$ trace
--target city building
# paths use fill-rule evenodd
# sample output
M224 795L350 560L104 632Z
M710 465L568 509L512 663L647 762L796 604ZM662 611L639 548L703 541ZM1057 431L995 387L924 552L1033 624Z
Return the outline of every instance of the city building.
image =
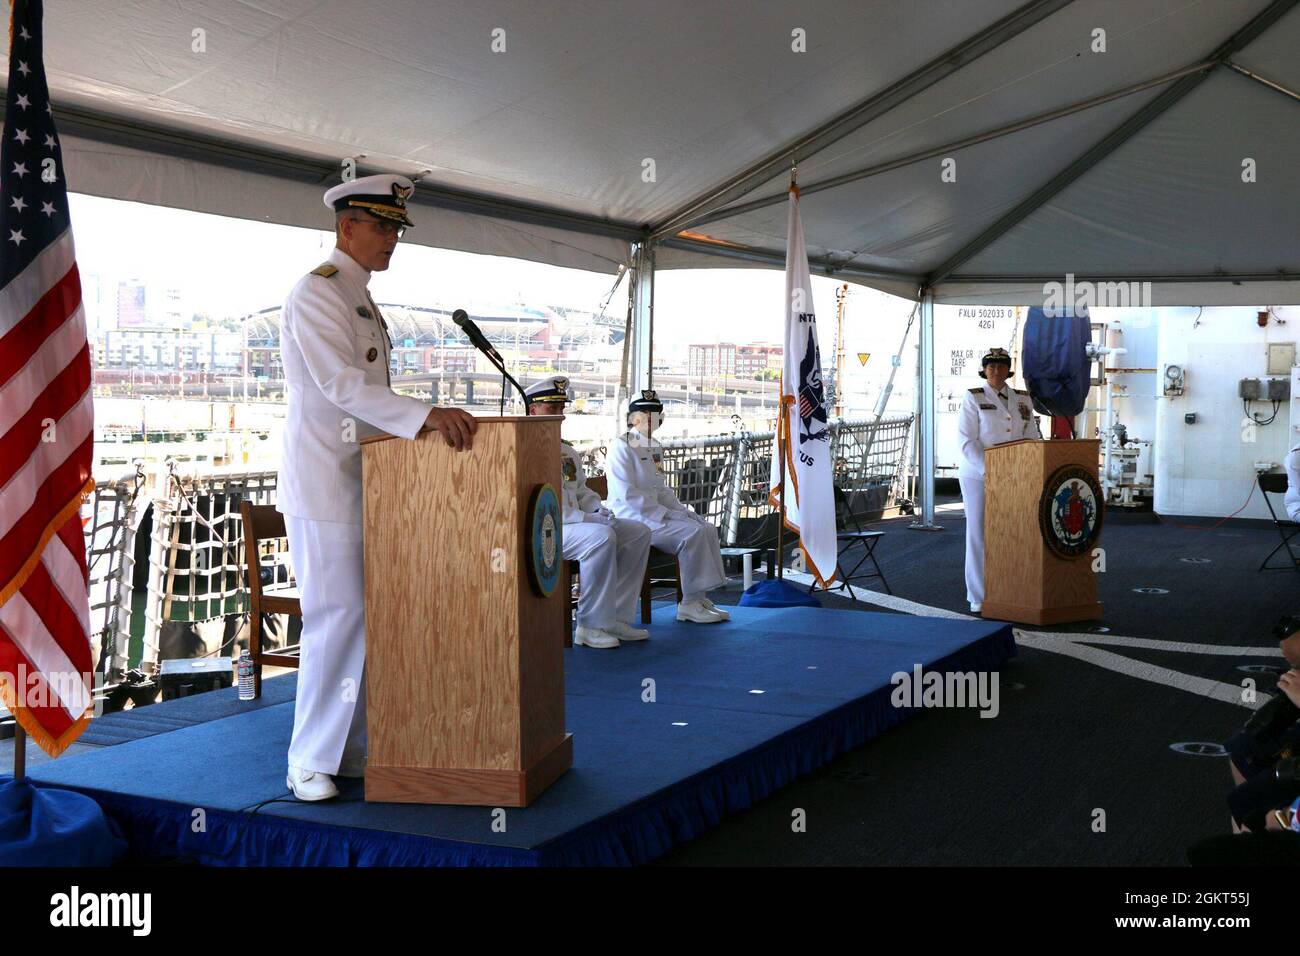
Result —
M779 372L782 366L782 345L771 343L736 344L732 343L690 344L688 356L688 374L691 379L698 382L732 378L753 379L763 378L766 371Z
M732 343L710 343L689 345L688 360L688 375L691 380L699 382L736 376L735 363L736 344Z

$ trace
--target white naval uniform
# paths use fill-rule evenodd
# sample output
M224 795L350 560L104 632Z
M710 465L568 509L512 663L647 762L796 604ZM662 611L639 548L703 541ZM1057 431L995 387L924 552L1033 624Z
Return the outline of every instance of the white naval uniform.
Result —
M333 249L325 265L300 280L288 296L282 312L281 353L289 398L276 508L285 515L291 559L301 594L303 621L293 737L289 748L289 764L307 771L336 775L341 761L357 761L365 756L364 605L361 458L359 439L381 431L412 440L418 435L431 408L423 402L395 394L389 386L389 339L366 288L371 274L340 249ZM326 277L327 265L338 270Z
M1288 480L1288 487L1284 500L1285 508L1291 521L1300 521L1300 444L1296 444L1290 451L1284 460L1284 464Z
M563 513L563 558L580 562L581 583L576 623L584 627L606 629L616 623L632 623L649 553L651 537L649 530L638 522L619 519L602 506L599 496L586 485L585 472L579 452L570 443L562 441Z
M1004 385L1001 396L988 384L967 391L959 413L958 426L962 457L958 473L966 520L965 577L968 601L973 604L983 604L985 551L984 532L984 449L1006 442L1041 436L1029 393Z
M639 521L651 530L651 545L678 557L684 603L697 600L707 591L725 584L727 580L721 555L718 532L708 521L683 504L665 482L661 471L662 445L653 437L647 442L637 431L630 431L610 445L606 465L609 490L609 506L618 517Z

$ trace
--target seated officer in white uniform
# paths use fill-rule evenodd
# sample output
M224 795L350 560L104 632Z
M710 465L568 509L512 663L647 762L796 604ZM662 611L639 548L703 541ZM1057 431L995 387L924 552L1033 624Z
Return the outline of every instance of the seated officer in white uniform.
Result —
M981 610L984 593L984 501L984 449L1001 443L1028 438L1041 438L1029 392L1010 388L1006 384L1012 373L1010 355L1002 348L993 348L983 358L980 376L988 381L985 386L971 388L965 396L958 419L962 458L958 473L966 520L965 580L971 611L978 614Z
M1290 451L1284 460L1284 464L1288 480L1288 486L1284 501L1287 513L1291 521L1300 522L1300 444L1296 444Z
M616 516L641 522L651 530L651 545L678 557L683 597L677 608L677 620L699 623L717 623L728 620L730 615L712 603L704 592L725 584L727 579L721 556L718 532L708 521L683 504L665 482L662 473L662 445L652 436L662 419L662 406L653 390L643 390L641 397L629 403L628 432L611 444L606 463L610 506Z
M284 514L291 558L300 590L303 615L301 654L286 783L300 800L322 800L338 795L332 776L363 776L366 753L365 633L360 439L380 431L411 440L424 431L438 430L452 448L469 449L476 426L473 418L461 410L436 408L392 392L389 379L390 343L385 322L366 289L372 272L385 270L403 230L411 226L404 203L414 186L405 177L379 174L333 187L324 194L325 205L335 213L336 245L325 262L296 283L282 310L281 352L287 389L287 414L276 508Z
M650 549L650 532L637 522L618 519L603 506L597 493L587 486L581 455L569 442L561 440L563 559L579 562L580 589L573 643L596 648L616 648L623 641L647 640L649 632L631 625ZM569 380L559 376L543 380L525 389L525 397L529 415L563 415Z

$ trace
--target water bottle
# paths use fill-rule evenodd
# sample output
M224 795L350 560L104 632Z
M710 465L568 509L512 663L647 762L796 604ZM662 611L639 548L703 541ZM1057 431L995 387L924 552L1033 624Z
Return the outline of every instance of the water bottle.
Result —
M236 665L239 700L248 701L255 699L254 672L254 666L248 650L244 649L241 654Z

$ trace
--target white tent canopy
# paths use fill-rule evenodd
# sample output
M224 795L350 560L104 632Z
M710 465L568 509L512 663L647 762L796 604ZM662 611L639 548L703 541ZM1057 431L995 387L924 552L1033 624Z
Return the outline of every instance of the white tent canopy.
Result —
M46 63L72 190L319 229L330 223L318 195L351 156L361 172L396 171L420 178L415 242L613 273L628 260L629 243L654 239L657 268L783 263L788 167L797 160L808 246L816 270L914 297L927 286L939 301L1033 302L1047 280L1152 279L1157 303L1279 303L1297 298L1300 130L1300 13L1295 0L835 0L806 4L712 0L549 0L545 3L318 0L45 0ZM955 183L940 177L944 159L955 161ZM1246 159L1253 160L1257 182L1241 180Z

